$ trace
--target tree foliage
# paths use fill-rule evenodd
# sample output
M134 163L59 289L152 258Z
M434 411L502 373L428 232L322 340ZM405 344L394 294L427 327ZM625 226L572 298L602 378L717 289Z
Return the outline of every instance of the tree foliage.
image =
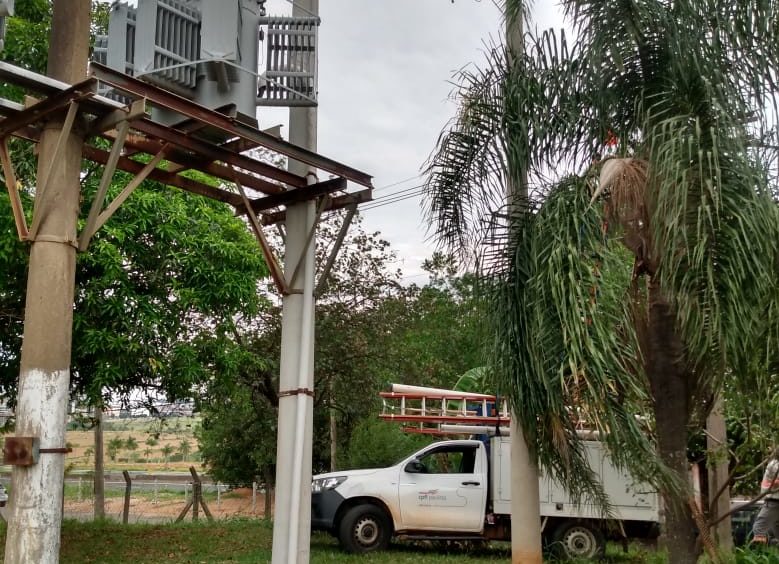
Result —
M256 284L268 273L247 226L225 205L146 181L119 209L93 239L87 252L79 255L77 263L73 342L72 375L73 392L99 402L102 394L126 396L135 388L145 388L153 398L164 394L170 399L189 397L207 374L197 355L204 343L228 331L236 315L253 315L260 305ZM7 194L3 190L0 199L0 265L5 276L0 281L0 314L7 322L0 325L0 384L10 400L14 398L21 342L28 247L17 240ZM20 0L16 5L16 17L10 19L4 59L39 72L45 69L51 5L48 1ZM21 187L20 194L26 209L31 210L35 187L35 162L29 145L16 141L11 150ZM81 217L86 218L103 168L86 162L82 179L83 207ZM115 173L108 197L114 197L131 178L125 173ZM106 5L95 3L95 32L105 25ZM17 98L21 94L6 88L0 92L4 97Z
M524 53L492 48L485 68L468 68L459 75L459 113L441 137L430 164L427 206L438 239L451 248L475 253L492 281L496 372L512 398L514 413L542 464L573 490L602 499L596 483L590 480L576 426L581 419L605 432L614 459L672 492L684 489L686 428L701 426L713 396L731 373L755 385L776 365L777 247L779 224L775 200L777 152L775 121L777 60L776 3L716 3L705 0L613 2L569 0L561 3L577 34L574 42L555 30L524 34ZM637 413L649 414L661 453L672 474L651 463L652 448ZM684 526L686 546L678 548L681 560L694 540L689 526ZM670 511L668 528L673 536L682 523ZM527 200L516 196L527 180L531 191ZM516 13L521 0L507 0Z

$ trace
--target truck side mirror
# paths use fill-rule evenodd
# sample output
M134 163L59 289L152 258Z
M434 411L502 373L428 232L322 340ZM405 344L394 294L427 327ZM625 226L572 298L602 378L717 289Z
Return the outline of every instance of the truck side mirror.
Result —
M405 466L404 471L408 473L425 473L427 472L426 468L422 462L417 459L413 459Z

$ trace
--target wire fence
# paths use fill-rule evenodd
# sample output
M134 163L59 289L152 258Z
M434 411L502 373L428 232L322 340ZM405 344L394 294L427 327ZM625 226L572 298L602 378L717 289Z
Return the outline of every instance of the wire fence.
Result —
M196 517L191 510L196 498L202 501L197 505L206 509L197 512L197 517L211 516L215 519L236 518L264 518L266 491L257 481L249 489L232 484L216 483L206 480L197 483L192 480L172 479L153 477L136 478L130 478L129 489L126 481L107 479L104 483L105 518L128 522L168 522ZM94 483L90 476L66 477L63 491L64 517L91 521L94 517ZM10 490L10 476L0 474L0 483Z

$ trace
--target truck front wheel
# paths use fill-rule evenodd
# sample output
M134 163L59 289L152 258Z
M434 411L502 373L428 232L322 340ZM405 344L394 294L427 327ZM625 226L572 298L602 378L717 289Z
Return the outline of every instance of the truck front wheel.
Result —
M601 530L587 521L565 521L559 525L553 534L551 547L556 556L569 559L582 558L598 558L604 556L606 547L605 538Z
M350 553L365 553L385 549L389 546L391 534L391 523L384 510L372 504L362 504L348 510L341 521L339 529L339 540L342 547Z

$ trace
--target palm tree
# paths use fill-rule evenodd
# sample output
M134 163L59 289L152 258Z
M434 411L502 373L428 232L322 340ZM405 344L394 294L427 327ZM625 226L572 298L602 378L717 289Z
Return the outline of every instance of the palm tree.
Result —
M173 453L174 451L174 447L170 444L169 443L164 445L161 449L161 453L162 453L165 464L167 466L170 457Z
M182 460L187 461L188 457L191 452L191 445L188 439L185 439L180 442L178 450L182 457Z
M428 167L427 210L437 238L448 247L474 253L487 278L494 308L495 370L533 452L541 464L576 493L605 500L588 471L575 426L583 420L602 431L615 461L659 486L667 500L666 533L671 562L695 562L694 513L687 499L687 438L703 421L727 374L748 378L767 370L768 354L750 356L756 350L768 351L777 305L779 218L770 190L776 174L776 79L779 68L776 16L779 2L714 2L707 0L564 0L562 4L578 38L570 44L562 33L525 34L526 55L509 57L500 46L491 50L486 68L470 68L460 73L459 113L441 137ZM521 183L529 179L530 197L505 207L507 187ZM509 10L521 0L507 0ZM655 450L664 464L655 464Z

